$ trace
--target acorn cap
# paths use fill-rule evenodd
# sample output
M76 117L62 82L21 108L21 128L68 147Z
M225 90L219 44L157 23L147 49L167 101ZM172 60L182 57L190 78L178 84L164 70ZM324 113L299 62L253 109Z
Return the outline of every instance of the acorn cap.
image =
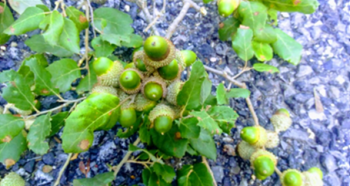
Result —
M317 167L313 167L309 169L308 172L317 174L320 178L322 181L323 177L323 172L321 171L322 170Z
M97 92L105 93L109 93L113 95L118 96L117 89L113 87L106 86L100 85L96 84L98 85L95 85L92 89L92 93Z
M185 66L188 67L194 63L197 57L197 56L193 51L189 50L182 50L181 53L181 55L184 61Z
M237 145L236 150L238 155L245 160L249 160L254 152L255 152L257 148L251 145L244 141L242 141Z
M274 114L271 118L270 120L274 127L276 132L288 130L287 129L291 126L292 122L291 118L283 114Z
M180 80L176 80L174 81L168 86L167 91L166 101L167 101L172 104L175 105L177 105L177 96L181 90L184 83Z
M164 38L163 37L154 35L155 36L151 36L146 39L143 46L143 49L146 55L151 59L155 61L158 61L166 58L169 53L169 48L167 40Z
M157 104L157 102L150 100L143 96L145 95L142 94L137 94L136 98L135 99L135 109L138 111L143 112L143 111L147 112L154 108Z
M253 153L250 159L251 164L253 164L253 163L256 159L256 158L264 156L268 157L273 161L274 165L277 165L277 159L275 155L268 151L261 149L259 149Z
M180 115L184 107L184 106L169 105L168 106L172 108L175 114L175 118L173 119L177 119L181 117L181 115Z
M109 86L116 87L118 86L119 78L124 69L122 63L119 61L114 61L111 68L108 72L97 77L98 81L99 84L105 86Z
M163 93L162 97L165 98L167 95L167 91L166 84L161 78L157 77L148 77L150 78L146 79L142 85L142 86L141 90L143 95L145 95L145 86L149 83L155 83L161 86L163 91Z
M265 145L266 148L276 148L279 144L279 136L277 132L269 131L268 130L266 131L267 135L267 141Z
M1 181L0 186L25 186L25 182L23 178L19 175L14 172L11 172L5 176Z
M123 101L129 97L131 95L129 95L122 90L120 89L118 89L118 96L121 103L122 103L120 107L122 109L134 108L135 110L136 106L134 103L130 103L133 101L130 99L126 101Z
M303 177L303 181L304 185L302 186L323 186L323 182L321 178L320 180L320 177L314 173L311 173L307 171L302 173Z
M256 147L261 147L265 146L266 143L268 138L267 139L267 134L265 129L263 127L257 126L253 126L255 127L245 127L241 132L241 138L245 141L251 145L252 145Z
M149 114L149 118L152 124L153 124L156 118L160 116L169 116L173 121L175 117L175 114L171 107L168 106L163 103L159 103L155 108L153 108Z
M159 68L168 65L176 56L176 49L172 42L166 39L169 48L169 52L167 56L167 57L161 60L153 60L150 58L145 54L144 55L144 59L146 59L142 62L144 62L146 66L150 66L155 68Z
M128 71L132 71L137 73L140 79L140 81L137 86L138 87L132 88L134 89L129 89L125 87L120 83L120 88L125 92L129 94L134 94L140 91L140 90L142 86L142 80L144 76L143 75L140 71L134 68L130 68L125 70L121 73L123 74L123 73Z
M288 169L282 173L281 180L282 186L302 186L303 184L303 177L301 172L295 169Z

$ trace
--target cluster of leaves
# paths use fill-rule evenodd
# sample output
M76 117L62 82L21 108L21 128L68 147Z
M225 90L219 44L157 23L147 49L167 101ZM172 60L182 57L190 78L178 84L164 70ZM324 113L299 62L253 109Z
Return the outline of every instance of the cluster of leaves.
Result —
M242 60L247 61L251 59L255 56L258 60L263 62L271 60L273 57L273 53L275 53L280 57L291 64L296 65L300 62L302 53L302 46L291 37L280 29L276 27L278 23L278 11L283 12L298 12L307 14L311 14L317 9L319 4L317 0L253 0L250 1L242 0L233 14L219 25L219 36L222 41L232 40L232 47L234 50ZM254 70L261 71L278 72L278 69L269 65L260 63L253 66ZM213 1L211 0L202 0L206 3Z
M24 43L37 53L25 59L17 71L10 70L0 73L0 82L6 85L2 90L2 97L13 107L9 107L14 114L8 113L0 114L0 161L8 168L17 162L23 153L28 149L39 155L47 153L49 149L48 138L58 133L63 126L68 125L75 134L62 136L62 141L69 141L69 145L62 147L67 152L79 153L87 150L93 139L93 130L107 130L115 126L119 114L120 100L114 95L105 93L79 100L84 100L76 106L73 112L59 112L41 111L39 98L43 96L56 96L61 103L60 108L70 105L70 100L64 100L61 95L67 91L76 90L80 95L89 93L93 86L97 81L96 75L87 62L83 68L79 62L69 58L80 53L80 31L89 28L89 21L83 12L73 7L68 7L61 13L56 10L51 11L45 6L35 3L25 9L19 9L20 17L15 21L9 7L4 4L0 4L0 26L1 42L5 43L13 35L19 35L39 29L41 34L34 35ZM129 150L144 152L139 156L152 161L151 166L147 167L143 173L143 179L146 185L156 185L156 183L163 185L170 185L176 174L174 168L164 163L161 158L175 157L180 158L187 153L191 155L201 155L214 160L217 154L213 135L224 132L229 133L239 115L227 105L229 97L248 97L250 92L244 89L232 89L227 92L221 83L215 95L212 94L212 85L201 61L197 61L193 64L190 78L186 81L177 97L177 104L182 107L187 116L175 120L171 130L163 135L157 132L151 126L148 117L148 113L139 113L137 121L132 128L125 130L119 130L117 136L126 139L137 132L142 142L147 144L148 150L131 146ZM138 48L143 44L142 38L134 34L131 26L132 20L129 15L112 8L99 8L94 11L94 29L100 34L92 39L91 46L95 49L88 56L116 58L112 53L116 48L121 46ZM188 185L195 182L214 183L205 164L199 163L192 165L186 165L176 173L179 185ZM73 185L105 184L112 181L113 173L106 173L91 179L75 180ZM62 58L56 61L48 62L44 53L48 53ZM84 77L85 69L89 69L89 73ZM79 82L77 86L71 86L75 81Z

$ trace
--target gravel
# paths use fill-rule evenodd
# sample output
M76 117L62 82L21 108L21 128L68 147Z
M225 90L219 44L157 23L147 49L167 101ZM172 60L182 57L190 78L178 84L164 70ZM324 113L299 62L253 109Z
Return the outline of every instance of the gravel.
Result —
M276 56L268 63L279 68L280 73L274 75L252 71L244 73L237 79L245 82L252 93L251 98L261 125L268 129L272 129L269 119L276 110L283 107L291 111L293 122L292 127L280 135L280 145L271 151L279 157L278 168L283 171L289 168L294 168L304 171L314 166L321 168L324 173L324 179L325 185L350 185L350 117L350 67L348 61L350 61L350 2L343 0L319 0L320 4L318 11L311 15L305 15L297 13L284 13L280 15L279 27L300 42L304 47L302 59L299 66L294 66L285 62ZM177 48L194 50L198 56L206 65L234 74L238 73L244 62L240 60L232 49L230 42L223 42L219 40L217 31L219 23L225 19L218 16L215 2L205 5L199 4L206 7L208 15L204 17L199 13L191 9L179 26L172 39ZM280 185L279 177L275 174L263 181L253 179L249 162L245 161L231 153L224 152L224 148L230 147L234 148L239 141L239 131L245 126L254 125L246 103L243 99L231 100L231 105L240 116L231 134L215 138L217 143L218 155L217 161L209 160L215 178L219 185L226 186L264 185L269 186ZM114 137L119 128L115 127L108 132L100 131L95 132L95 139L92 147L88 152L82 153L74 160L70 164L61 180L61 185L69 185L73 179L86 177L77 167L81 161L85 164L90 161L90 168L89 177L108 171L108 165L118 164L126 153L129 145L135 138L129 139L119 139ZM8 171L0 164L0 176L4 175L10 171L15 171L26 179L28 185L52 185L56 178L67 157L59 143L52 138L49 142L52 148L49 153L41 157L29 151ZM0 71L18 68L22 60L30 54L30 50L24 43L28 36L11 37L9 42L0 48ZM151 33L142 33L147 24L145 17L139 10L135 4L122 0L108 0L104 6L118 8L129 13L134 20L133 26L136 32L145 38ZM142 166L133 164L124 166L114 181L114 185L143 185L141 177ZM159 33L165 36L165 31L179 12L183 4L180 0L168 1L166 13L156 25ZM42 104L42 111L57 106L57 98L53 96L39 98ZM315 106L315 91L319 96L325 112L317 112ZM217 85L225 79L209 72L213 85ZM65 99L76 99L77 93L70 91L62 95ZM51 165L53 170L47 174L42 171L44 165ZM114 54L132 53L129 49L118 49ZM78 5L75 1L66 1L67 5ZM46 4L54 6L54 1L44 0ZM162 0L156 0L156 6L161 8ZM257 60L250 60L249 65L256 64ZM189 158L184 158L181 163L186 163ZM129 56L120 56L127 61ZM1 97L0 104L5 103ZM94 8L99 6L93 3Z

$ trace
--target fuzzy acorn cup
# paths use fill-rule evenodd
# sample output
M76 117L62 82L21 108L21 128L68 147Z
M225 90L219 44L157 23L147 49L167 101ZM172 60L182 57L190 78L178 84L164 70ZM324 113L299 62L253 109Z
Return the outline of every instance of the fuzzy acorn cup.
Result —
M25 182L22 177L15 173L16 172L12 172L8 174L1 180L0 185L1 186L25 186Z
M255 147L264 147L268 139L267 136L266 130L263 128L259 126L254 126L256 127L244 127L241 132L240 135L241 139L248 143L249 144Z
M286 109L282 108L275 112L275 113L271 118L270 120L275 129L275 130L277 133L281 131L286 131L292 124L292 120L289 113Z
M218 0L217 4L218 6L218 11L221 16L226 17L227 17L233 13L238 7L240 3L240 0Z
M99 57L92 63L92 67L97 76L99 86L100 85L114 87L118 87L119 78L121 74L124 69L123 66L120 61L114 61L114 62L108 58L104 57Z
M271 153L265 150L261 149L259 149L253 153L250 159L251 165L253 166L254 172L257 178L261 180L263 180L272 175L274 172L275 167L277 163L277 160L275 156Z
M149 118L151 122L154 126L155 130L163 135L163 134L167 132L172 128L172 124L175 117L175 114L172 108L164 104L160 103L153 109L151 111L149 115Z

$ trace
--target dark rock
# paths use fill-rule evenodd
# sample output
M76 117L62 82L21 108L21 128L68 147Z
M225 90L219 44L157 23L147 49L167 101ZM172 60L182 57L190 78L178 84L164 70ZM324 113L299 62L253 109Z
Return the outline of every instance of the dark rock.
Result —
M35 160L30 160L32 161L28 161L24 166L25 171L29 172L27 173L32 173L35 167Z
M44 155L43 154L43 159L42 159L45 164L48 165L53 165L55 161L55 157L53 153L51 152L48 153Z

